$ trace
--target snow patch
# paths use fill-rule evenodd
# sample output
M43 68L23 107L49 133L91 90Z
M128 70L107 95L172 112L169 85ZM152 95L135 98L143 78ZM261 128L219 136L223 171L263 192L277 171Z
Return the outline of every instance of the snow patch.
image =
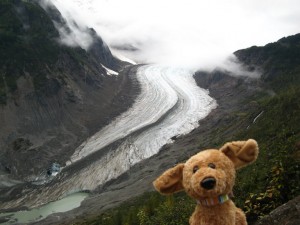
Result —
M106 70L108 75L119 75L119 73L106 67L102 64L101 64L104 69Z
M122 61L128 62L133 65L137 65L137 63L131 59L130 59L119 52L112 49L111 50L112 54L116 57Z

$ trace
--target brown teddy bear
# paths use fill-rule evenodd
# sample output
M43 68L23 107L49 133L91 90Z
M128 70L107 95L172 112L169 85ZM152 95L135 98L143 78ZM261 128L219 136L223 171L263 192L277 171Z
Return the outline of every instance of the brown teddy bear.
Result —
M235 181L236 170L255 161L258 155L258 146L256 140L250 139L246 141L239 141L227 143L219 150L213 149L202 151L192 157L184 163L179 164L165 172L153 182L155 188L162 194L171 194L178 191L185 190L187 194L197 200L197 205L189 221L189 225L247 225L245 214L241 209L237 208L230 198Z

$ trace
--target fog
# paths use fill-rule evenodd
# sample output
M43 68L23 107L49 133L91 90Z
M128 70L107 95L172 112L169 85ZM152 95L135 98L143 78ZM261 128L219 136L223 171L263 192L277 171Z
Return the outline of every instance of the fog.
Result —
M270 42L274 42L285 36L291 35L299 32L300 22L300 6L298 0L205 0L117 0L51 0L66 18L72 18L80 25L86 25L95 29L104 40L113 50L123 54L137 62L144 63L156 63L207 69L222 65L234 51L256 45L264 45ZM82 37L82 40L76 40L76 43L90 43L81 35L76 35L77 39Z

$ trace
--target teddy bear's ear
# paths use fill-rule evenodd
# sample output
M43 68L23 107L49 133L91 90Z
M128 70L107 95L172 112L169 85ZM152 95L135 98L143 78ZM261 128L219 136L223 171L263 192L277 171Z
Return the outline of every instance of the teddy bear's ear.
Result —
M182 180L184 164L182 163L181 163L170 169L169 169L162 174L161 176L156 179L153 183L154 186L157 191L163 194L170 194L183 190Z
M247 165L253 162L257 159L258 153L258 145L256 141L252 139L250 139L246 141L238 141L227 143L220 149L227 157L231 159L231 160L234 164L236 169L238 169Z

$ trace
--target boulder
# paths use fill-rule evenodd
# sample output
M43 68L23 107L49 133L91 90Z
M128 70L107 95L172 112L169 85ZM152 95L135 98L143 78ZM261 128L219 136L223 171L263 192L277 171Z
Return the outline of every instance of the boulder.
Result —
M269 215L263 218L254 225L299 225L300 223L300 196L297 197L272 211Z

